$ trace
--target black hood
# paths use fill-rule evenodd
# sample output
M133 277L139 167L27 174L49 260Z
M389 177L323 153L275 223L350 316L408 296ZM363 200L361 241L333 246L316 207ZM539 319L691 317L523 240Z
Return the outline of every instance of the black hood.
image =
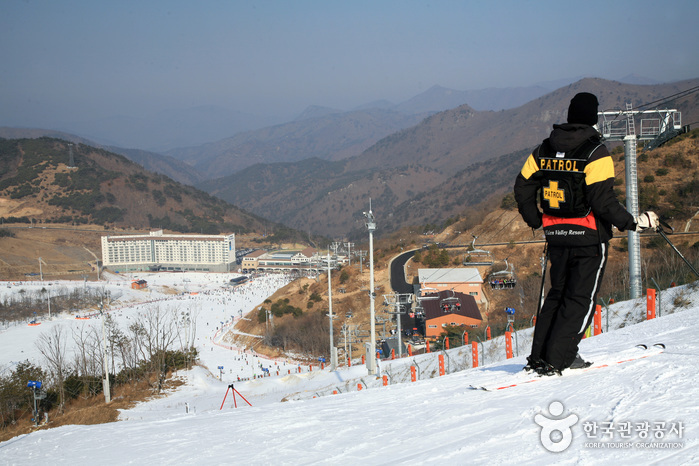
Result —
M586 140L591 139L600 140L600 135L594 127L583 124L569 124L553 125L553 130L548 139L551 148L557 152L567 152L577 147Z

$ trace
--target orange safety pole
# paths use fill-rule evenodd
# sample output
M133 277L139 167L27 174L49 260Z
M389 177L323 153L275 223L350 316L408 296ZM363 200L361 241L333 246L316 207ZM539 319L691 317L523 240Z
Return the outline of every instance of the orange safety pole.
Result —
M647 289L647 320L650 320L656 318L656 290L651 288Z
M478 367L478 359L479 361L478 354L478 344L475 340L472 343L472 367L474 368Z
M426 339L425 341L426 345L426 353L430 353L430 344L429 340Z
M602 332L602 327L601 312L602 308L601 304L596 306L596 311L594 315L594 319L593 323L594 329L594 335L596 336L601 334Z
M351 367L352 365L351 358L348 357L347 359L348 363L348 367Z
M486 340L490 340L491 338L491 329L489 325L486 329Z
M309 372L312 372L312 367L314 366L310 365L309 366Z
M224 398L221 405L220 409L221 411L223 407L229 390L230 390L230 385L227 389L225 395L224 393Z
M383 375L382 380L383 378L383 386L387 386L388 384L388 379L387 375Z
M513 358L512 339L512 331L507 331L506 333L505 331L506 345L506 356L509 360L509 358Z
M449 338L447 337L445 337L445 347L446 349L450 349L450 345Z
M416 373L416 367L414 366L410 366L411 374L411 381L414 382L417 380Z
M532 322L535 327L536 324L537 316L533 316L533 318Z
M391 349L391 359L394 360L395 360L395 349ZM400 345L400 342L399 343Z
M324 364L325 363L321 362L321 367L320 365L322 371L323 369L324 371Z
M409 356L413 356L412 350L412 346L409 344L408 343L407 348Z
M334 395L338 394L337 390L333 390L333 394L336 394Z
M444 355L443 354L439 354L438 358L439 360L439 375L441 376L445 375Z
M362 354L362 364L363 366L366 362L365 360L366 358L364 354Z
M469 340L468 332L467 334L465 331L463 338L463 346L466 346L468 344Z
M357 386L358 391L361 391L362 389L362 384L360 383L358 383Z

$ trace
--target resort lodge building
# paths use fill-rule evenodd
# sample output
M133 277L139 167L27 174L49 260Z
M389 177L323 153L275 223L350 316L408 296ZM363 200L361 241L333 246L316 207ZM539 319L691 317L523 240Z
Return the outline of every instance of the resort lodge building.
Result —
M103 266L113 271L188 271L211 272L229 272L234 270L236 262L235 247L235 235L202 235L164 234L162 230L158 230L145 235L105 236L101 238Z

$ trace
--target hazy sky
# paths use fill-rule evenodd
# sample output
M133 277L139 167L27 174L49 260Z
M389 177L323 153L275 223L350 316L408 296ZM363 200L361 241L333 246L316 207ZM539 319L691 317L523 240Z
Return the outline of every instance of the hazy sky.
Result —
M61 115L68 119L99 118L114 115L144 116L164 109L214 105L250 112L280 115L300 112L310 104L347 109L382 98L399 104L436 84L460 90L532 85L538 82L578 76L592 76L617 79L632 73L664 82L699 77L699 0L512 1L322 0L318 1L192 0L0 0L0 125L27 126Z

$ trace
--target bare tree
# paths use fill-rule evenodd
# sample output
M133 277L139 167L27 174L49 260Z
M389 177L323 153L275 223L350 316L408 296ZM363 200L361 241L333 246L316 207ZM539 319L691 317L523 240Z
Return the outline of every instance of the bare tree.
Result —
M41 334L37 340L36 345L37 349L42 353L48 364L52 375L58 387L59 393L59 405L62 410L65 403L65 397L64 384L65 376L68 371L66 352L66 333L62 325L56 325L50 330Z

